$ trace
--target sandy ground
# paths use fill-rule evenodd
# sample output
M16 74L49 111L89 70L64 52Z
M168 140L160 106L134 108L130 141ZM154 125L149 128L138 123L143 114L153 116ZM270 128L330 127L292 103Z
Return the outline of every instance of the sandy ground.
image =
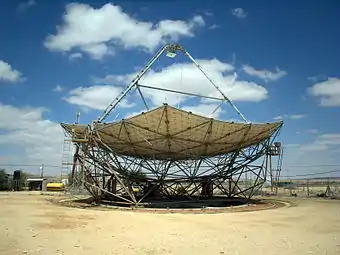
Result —
M83 209L64 207L46 202L46 197L35 193L0 193L0 254L10 255L15 254L144 254L265 254L275 255L286 254L292 255L297 254L340 255L340 201L292 198L297 206L280 208L269 210L237 213L203 214L161 214L126 211L113 211L90 209Z

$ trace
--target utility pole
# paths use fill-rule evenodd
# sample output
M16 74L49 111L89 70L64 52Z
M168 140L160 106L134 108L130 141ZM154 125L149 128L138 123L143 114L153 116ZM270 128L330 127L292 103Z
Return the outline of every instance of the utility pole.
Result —
M44 164L42 164L42 166L40 168L40 178L43 178L44 172Z
M307 181L307 197L309 197L309 178Z

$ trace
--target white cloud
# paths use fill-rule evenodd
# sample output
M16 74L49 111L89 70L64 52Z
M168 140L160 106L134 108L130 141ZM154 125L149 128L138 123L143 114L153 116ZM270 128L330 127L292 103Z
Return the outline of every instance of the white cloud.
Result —
M326 107L333 107L340 106L340 79L338 78L334 78L330 77L325 81L318 83L314 84L313 86L308 89L309 94L316 97L320 99L320 105Z
M21 2L17 7L17 11L21 12L25 11L30 8L36 5L37 4L35 0L28 0L24 2Z
M20 81L20 80L22 77L22 73L12 68L11 65L1 60L0 61L0 81L3 80L3 81L14 82Z
M77 53L73 53L69 55L69 60L73 60L82 58L84 56L79 52L75 52Z
M327 134L322 134L316 137L313 142L306 144L294 144L297 146L288 146L288 148L294 148L298 149L302 151L323 151L332 150L336 147L340 146L340 133L325 133Z
M272 81L276 81L282 78L287 75L287 72L279 69L277 67L275 71L263 70L259 70L249 65L244 65L243 67L243 71L252 76L254 76L262 79L266 82Z
M248 14L244 9L240 8L235 8L231 10L232 15L240 19L243 19L247 17L248 15Z
M81 47L81 49L94 59L98 60L102 59L105 55L114 55L114 50L103 43L101 43L97 44L89 45Z
M152 51L162 43L166 41L176 41L182 36L191 37L195 35L193 33L196 28L204 25L204 19L200 16L195 16L188 21L176 20L161 20L156 24L135 19L123 11L121 7L108 3L99 8L94 8L87 4L73 3L67 5L62 24L58 26L56 35L48 35L44 43L47 48L54 51L68 52L74 49L89 53L91 57L99 58L103 56L114 52L114 46L122 46L127 49L136 48L140 48L148 51Z
M9 105L0 104L0 141L1 147L14 146L15 149L10 158L0 157L0 164L36 164L61 165L61 158L63 135L62 129L59 124L44 118L43 114L48 110L44 108L37 108L27 107L19 108ZM60 173L60 169L54 170ZM15 120L13 120L13 116L15 116Z
M302 114L285 114L283 115L274 117L273 119L276 120L291 119L297 120L300 119L304 118L308 115Z
M69 96L64 98L68 103L96 110L104 110L111 102L115 98L121 93L122 89L121 87L104 85L96 85L98 86L84 87L79 87L69 92ZM128 103L124 99L120 104L121 107L131 107L134 105Z
M65 89L63 87L58 84L53 90L55 92L61 92Z
M158 71L152 70L143 77L139 82L141 85L145 85L164 88L181 91L209 96L212 96L221 98L221 96L213 86L193 64L189 63L177 63L172 65L165 67ZM233 74L231 72L235 69L232 65L220 61L216 59L210 60L197 60L210 76L218 85L223 92L231 99L237 101L246 101L257 102L266 99L268 92L264 87L251 82L234 80ZM187 96L166 92L141 88L143 95L155 105L161 104L165 102L174 105L185 102L187 100ZM135 73L122 75L110 75L101 79L96 79L102 82L107 82L115 84L125 84L130 82Z

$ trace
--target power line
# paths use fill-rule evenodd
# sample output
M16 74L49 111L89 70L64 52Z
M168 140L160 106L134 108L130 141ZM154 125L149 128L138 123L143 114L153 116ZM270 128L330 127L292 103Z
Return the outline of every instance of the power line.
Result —
M316 173L306 174L294 175L290 176L286 176L287 178L290 177L297 177L308 176L312 176L325 174L329 173L340 172L340 170L334 170L330 171Z
M0 164L1 167L41 167L42 165L43 164L38 165L32 164ZM62 166L54 165L48 165L44 164L44 167L53 167L58 168Z
M331 167L340 166L340 164L322 164L318 165L286 165L285 167L293 168L306 167Z

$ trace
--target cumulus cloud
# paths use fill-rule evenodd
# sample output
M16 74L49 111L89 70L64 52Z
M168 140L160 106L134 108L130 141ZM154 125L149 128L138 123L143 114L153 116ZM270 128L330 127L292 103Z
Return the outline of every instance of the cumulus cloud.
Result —
M249 75L260 78L266 82L272 81L276 81L282 78L287 75L287 72L279 69L277 67L275 71L272 71L264 69L262 70L256 69L253 67L249 65L244 65L242 69L245 72Z
M52 121L44 118L43 114L48 110L42 107L39 108L27 107L18 108L13 106L0 104L0 143L2 147L10 146L14 146L15 150L9 159L5 157L0 158L0 164L6 164L10 163L15 164L34 164L61 165L61 158L63 135L62 130L58 123ZM60 172L60 168L54 171ZM15 116L15 121L13 121L13 116Z
M248 14L244 9L240 8L235 8L231 10L232 15L240 19L243 19L247 17L248 15Z
M320 103L321 106L326 107L333 107L340 106L340 79L331 77L325 81L314 84L313 86L308 89L309 94L319 99Z
M177 63L158 70L152 70L143 77L139 83L144 85L163 88L216 97L222 97L197 68L192 63ZM231 99L237 101L243 101L258 102L267 98L268 91L262 86L251 82L235 80L235 76L233 74L234 66L220 61L216 59L206 60L196 60L208 73L211 78L217 83L222 91ZM152 105L158 105L166 102L173 105L185 102L188 97L184 95L174 94L174 93L141 88L144 96L151 101ZM131 80L135 73L121 75L109 75L103 78L97 80L97 81L115 84L125 84Z
M120 94L123 88L116 86L100 85L95 86L87 87L79 87L75 89L70 91L68 96L63 99L71 104L85 107L96 110L104 110L111 102L115 98ZM120 105L122 107L132 107L134 103L127 103L127 101L123 100Z
M48 35L44 43L49 50L55 51L68 52L74 50L82 51L90 55L92 58L99 59L106 55L112 55L114 52L114 47L121 46L127 49L136 48L140 48L150 52L155 50L155 48L166 41L177 41L181 37L192 37L196 28L204 25L205 23L202 16L197 15L187 21L179 20L161 20L156 24L149 22L138 20L123 11L121 7L108 3L99 8L90 7L90 5L78 3L67 4L62 24L58 26L56 34L52 35Z
M0 81L15 82L20 81L22 77L22 73L17 70L13 69L11 65L6 62L2 60L0 60Z

